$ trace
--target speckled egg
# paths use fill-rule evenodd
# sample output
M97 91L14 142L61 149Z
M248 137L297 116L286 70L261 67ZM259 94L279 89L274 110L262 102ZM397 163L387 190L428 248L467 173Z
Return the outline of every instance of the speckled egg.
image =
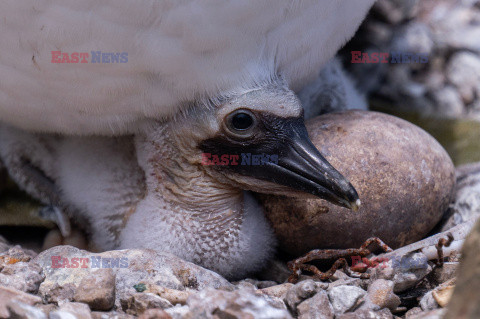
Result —
M438 222L451 201L455 184L454 166L448 154L436 140L420 128L404 120L382 113L363 111L348 111L320 116L307 121L307 128L312 142L335 168L348 178L356 189L362 202L360 209L356 212L332 204L320 199L299 199L268 195L259 196L279 241L279 248L288 254L296 256L316 248L346 248L359 247L368 237L377 236L394 248L417 241L427 234Z

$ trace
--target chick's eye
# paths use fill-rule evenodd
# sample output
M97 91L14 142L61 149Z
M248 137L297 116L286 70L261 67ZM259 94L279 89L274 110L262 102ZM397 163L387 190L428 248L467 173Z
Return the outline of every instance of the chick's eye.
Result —
M239 109L229 114L226 118L224 122L226 126L227 132L231 135L235 137L239 137L244 138L250 136L256 132L255 128L258 122L256 117L254 113L247 109Z
M254 121L253 117L245 112L239 112L232 116L231 121L231 125L234 129L239 130L246 130L250 128L253 125Z

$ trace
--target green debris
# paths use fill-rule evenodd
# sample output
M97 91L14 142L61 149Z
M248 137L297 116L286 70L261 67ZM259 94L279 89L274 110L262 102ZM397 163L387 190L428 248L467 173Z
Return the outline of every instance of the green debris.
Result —
M133 286L136 291L139 292L144 292L147 288L145 284L144 283L140 283L138 284L137 284Z

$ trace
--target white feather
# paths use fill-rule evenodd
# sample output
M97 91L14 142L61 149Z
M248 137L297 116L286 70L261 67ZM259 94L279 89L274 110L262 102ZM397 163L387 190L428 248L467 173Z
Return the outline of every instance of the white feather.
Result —
M146 118L166 118L176 113L186 103L202 98L212 98L225 92L279 75L286 79L292 89L297 90L317 75L319 70L353 34L374 0L263 0L247 1L195 0L131 1L125 0L85 1L69 0L33 1L0 1L0 120L27 130L82 134L117 134L135 131L140 121ZM95 51L128 53L128 62L113 64L51 64L51 50L70 53Z

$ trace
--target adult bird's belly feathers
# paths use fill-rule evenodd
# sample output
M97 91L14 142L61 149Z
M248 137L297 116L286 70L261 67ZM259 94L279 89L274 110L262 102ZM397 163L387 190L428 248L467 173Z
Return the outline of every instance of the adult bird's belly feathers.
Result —
M284 0L230 1L178 0L133 2L128 0L84 1L67 0L57 1L35 1L0 2L0 39L0 119L4 122L28 130L61 133L114 135L138 130L139 122L146 118L164 119L172 116L191 101L215 99L225 94L238 92L268 81L276 75L281 75L293 90L297 90L315 77L320 69L353 34L374 0L313 0L291 1ZM128 63L92 63L92 50L107 53L128 53ZM89 54L88 63L52 63L52 50L68 54L85 52Z
M232 1L202 0L129 2L125 0L96 1L0 2L0 27L0 67L0 158L15 181L24 189L47 204L53 204L89 225L93 240L99 249L143 247L167 251L231 277L239 277L258 268L272 255L274 240L261 208L248 191L308 198L321 197L341 206L356 209L360 202L354 187L328 163L310 141L304 123L304 111L294 92L318 74L319 69L356 30L373 0ZM51 63L52 50L69 53L83 51L128 52L128 63ZM205 165L205 154L240 158L244 154L269 154L277 159L247 166L235 164ZM132 133L128 137L101 137L97 135L119 135ZM31 131L63 133L63 135L42 134ZM68 135L97 134L95 138Z

